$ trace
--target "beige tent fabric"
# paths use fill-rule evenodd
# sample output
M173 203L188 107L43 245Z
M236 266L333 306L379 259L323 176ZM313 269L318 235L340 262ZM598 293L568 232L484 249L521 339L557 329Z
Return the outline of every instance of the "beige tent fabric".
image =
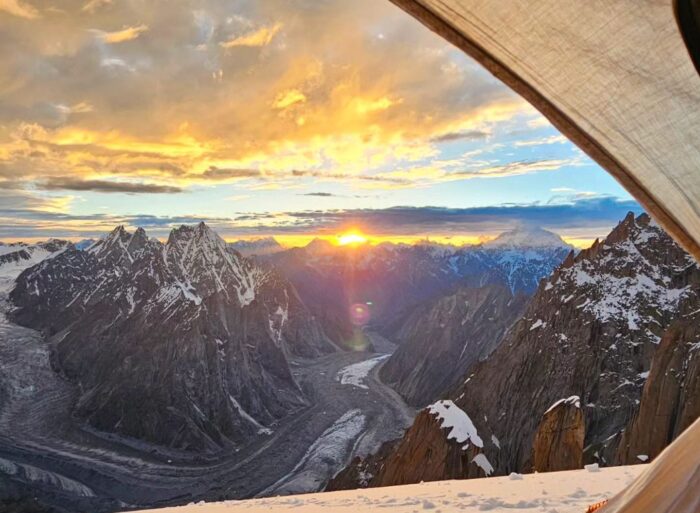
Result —
M667 447L629 487L614 498L599 513L698 513L700 509L700 418L680 436L674 443Z
M676 24L672 0L391 0L435 31L468 53L547 116L560 130L621 182L663 227L692 253L700 259L700 82Z

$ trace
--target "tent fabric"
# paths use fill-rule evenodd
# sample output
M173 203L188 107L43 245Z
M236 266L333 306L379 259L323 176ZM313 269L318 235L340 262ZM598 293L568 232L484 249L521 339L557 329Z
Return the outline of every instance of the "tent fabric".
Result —
M615 497L602 509L600 513L696 513L700 510L700 437L700 418L673 443L666 448L630 486Z
M675 20L673 0L495 0L390 0L466 52L537 108L564 134L614 176L671 235L696 257L700 259L700 81Z

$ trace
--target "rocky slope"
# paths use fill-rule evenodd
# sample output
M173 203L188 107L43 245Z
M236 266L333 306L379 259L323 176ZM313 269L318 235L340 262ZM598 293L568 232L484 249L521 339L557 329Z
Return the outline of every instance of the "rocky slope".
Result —
M479 288L459 287L456 292L431 301L412 310L393 338L400 346L381 369L381 378L399 392L410 405L423 406L446 394L455 384L474 364L488 356L497 346L506 331L523 313L529 298L524 294L513 295L507 285L489 285Z
M366 458L357 458L347 467L333 478L326 489L328 491L334 490L386 486L427 481L446 480L470 477L484 477L492 474L493 468L483 452L484 442L469 416L450 400L437 402L422 410L416 417L413 424L399 441L386 443L379 452Z
M471 417L483 441L483 453L498 474L531 471L534 436L544 413L564 397L579 396L585 422L584 459L611 465L620 461L617 453L621 435L638 410L644 384L647 380L653 357L665 333L681 315L700 309L699 289L700 272L695 262L644 214L636 218L630 213L602 243L598 242L575 257L572 252L548 280L543 280L521 320L516 323L490 357L477 365L460 386L451 392L455 404ZM397 444L394 453L400 454L415 467L429 465L428 455L410 449L412 442L405 437ZM697 394L693 390L676 411L695 412L690 399ZM440 438L434 433L425 435L423 444L440 444ZM440 479L453 477L452 467L446 465ZM698 386L691 372L682 382ZM674 428L667 431L666 444L676 432ZM641 430L651 428L641 420ZM684 340L694 340L689 332Z
M16 307L10 314L14 322L43 331L49 338L53 366L66 378L78 384L82 392L74 413L97 429L176 448L212 452L267 433L276 420L305 404L305 400L289 369L286 355L315 356L333 349L317 322L313 320L292 286L275 272L264 270L239 255L203 223L174 229L165 244L148 237L141 228L130 234L121 226L83 252L72 248L21 273L10 297Z
M667 330L654 356L649 375L644 387L638 412L622 435L616 460L622 464L642 463L654 458L673 440L700 416L700 316L696 309L685 314Z

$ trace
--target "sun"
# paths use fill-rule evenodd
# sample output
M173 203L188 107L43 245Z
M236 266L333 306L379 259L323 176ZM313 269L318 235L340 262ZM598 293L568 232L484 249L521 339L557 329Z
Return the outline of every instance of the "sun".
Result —
M363 244L367 242L367 238L361 234L357 232L349 232L338 236L338 245L342 246L349 245L356 245Z

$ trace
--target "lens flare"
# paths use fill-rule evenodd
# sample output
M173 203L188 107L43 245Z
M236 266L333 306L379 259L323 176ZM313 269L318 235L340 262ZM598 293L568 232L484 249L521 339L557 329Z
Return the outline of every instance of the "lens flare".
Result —
M350 316L352 323L358 326L363 326L367 324L370 318L370 311L367 305L360 303L355 303L350 308Z

